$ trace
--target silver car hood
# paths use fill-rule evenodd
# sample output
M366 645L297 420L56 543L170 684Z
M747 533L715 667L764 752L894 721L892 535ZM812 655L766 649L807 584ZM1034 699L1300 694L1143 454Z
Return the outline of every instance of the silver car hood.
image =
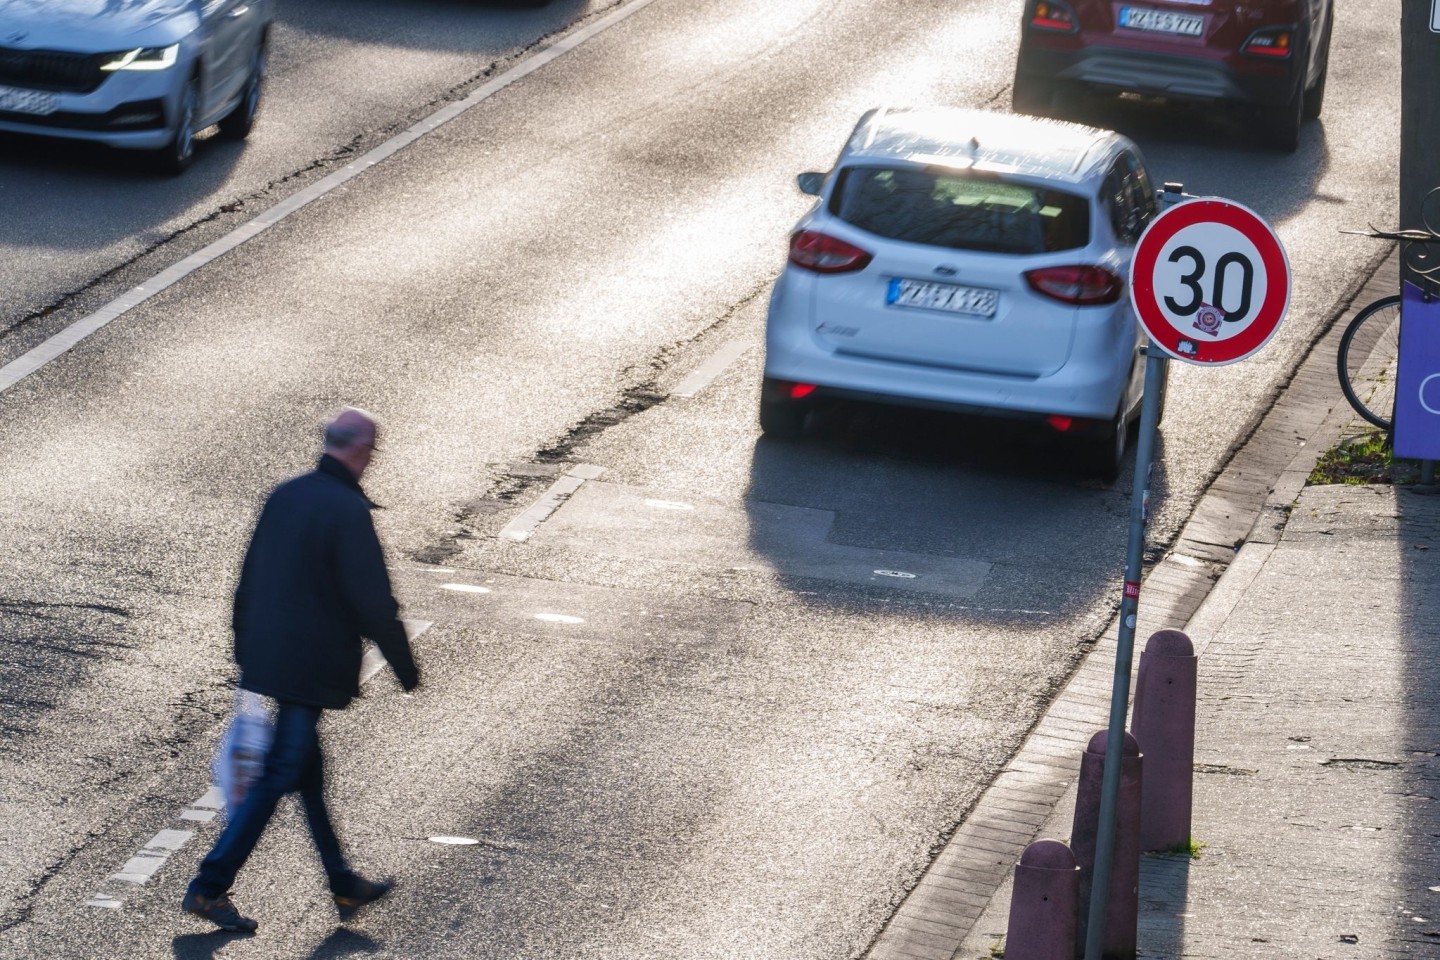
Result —
M79 52L108 52L135 46L160 46L175 42L194 31L199 22L198 0L0 0L0 46L13 48L63 50Z

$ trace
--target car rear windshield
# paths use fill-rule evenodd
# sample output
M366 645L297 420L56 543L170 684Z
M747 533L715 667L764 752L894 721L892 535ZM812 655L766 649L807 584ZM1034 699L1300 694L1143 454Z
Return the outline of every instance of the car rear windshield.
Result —
M842 170L831 198L830 211L844 221L881 237L949 248L1013 254L1035 254L1083 247L1090 240L1089 205L1085 199L1073 194L1008 181L991 176L938 168L858 166Z

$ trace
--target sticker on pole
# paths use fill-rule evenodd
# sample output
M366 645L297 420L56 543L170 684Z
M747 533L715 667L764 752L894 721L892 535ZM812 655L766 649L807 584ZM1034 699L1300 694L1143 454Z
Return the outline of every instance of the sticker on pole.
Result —
M1276 234L1258 215L1242 205L1224 199L1194 199L1172 206L1149 224L1137 243L1131 270L1131 301L1142 328L1162 350L1177 359L1206 367L1242 361L1262 348L1275 334L1288 309L1291 282L1288 258Z

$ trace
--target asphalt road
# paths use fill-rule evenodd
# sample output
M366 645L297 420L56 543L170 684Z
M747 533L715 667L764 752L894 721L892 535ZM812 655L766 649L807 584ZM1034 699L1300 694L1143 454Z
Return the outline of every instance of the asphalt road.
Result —
M657 0L142 305L0 397L0 868L0 957L858 957L945 835L996 772L1116 605L1130 477L1107 489L1075 480L1043 446L938 418L833 417L802 446L759 441L754 423L765 295L783 257L785 231L804 206L793 173L827 166L860 110L877 102L1007 103L1018 10L1001 2ZM180 890L216 831L194 811L229 701L227 594L259 498L313 457L317 422L343 402L381 416L383 455L366 478L408 617L431 624L416 642L427 684L407 699L382 672L353 709L328 720L336 807L360 867L400 878L394 903L338 931L294 811L283 810L235 894L263 923L253 940L211 935L176 911ZM9 322L59 304L0 338L2 363L101 299L335 166L284 179L359 138L366 146L580 7L527 12L450 5L292 4L262 125L243 153L206 149L193 176L169 185L46 146L0 158L4 221L0 258ZM1139 102L1096 107L1093 118L1136 136L1157 176L1245 202L1276 224L1296 272L1290 320L1265 353L1234 368L1173 371L1153 531L1165 540L1286 377L1373 253L1337 229L1394 219L1398 70L1395 3L1340 7L1326 115L1292 157L1249 148L1243 126ZM603 467L522 543L498 534L574 463ZM672 391L719 351L737 358L690 397ZM179 239L132 263L151 242L203 219ZM112 879L145 868L147 883Z

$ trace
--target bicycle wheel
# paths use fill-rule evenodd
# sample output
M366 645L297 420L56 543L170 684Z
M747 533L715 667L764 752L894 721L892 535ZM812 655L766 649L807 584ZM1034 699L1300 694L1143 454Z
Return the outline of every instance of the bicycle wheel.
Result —
M1350 322L1340 340L1337 358L1337 370L1342 391L1354 410L1368 422L1384 430L1390 430L1393 413L1401 299L1399 295L1379 299L1363 309Z

